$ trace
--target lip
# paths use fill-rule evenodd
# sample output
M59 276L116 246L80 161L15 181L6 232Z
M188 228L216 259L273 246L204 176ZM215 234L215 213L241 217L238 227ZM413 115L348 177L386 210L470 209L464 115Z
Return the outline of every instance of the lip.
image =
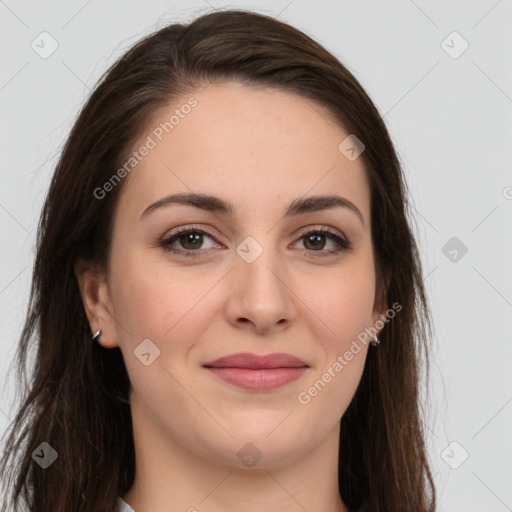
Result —
M248 353L239 353L223 357L202 365L219 378L229 383L245 389L259 391L276 389L296 380L310 367L305 362L294 356L282 353L270 354L262 356Z
M264 355L260 355L248 353L236 353L202 364L206 367L221 368L242 368L256 370L262 369L293 368L308 367L307 363L297 357L284 353L277 353Z

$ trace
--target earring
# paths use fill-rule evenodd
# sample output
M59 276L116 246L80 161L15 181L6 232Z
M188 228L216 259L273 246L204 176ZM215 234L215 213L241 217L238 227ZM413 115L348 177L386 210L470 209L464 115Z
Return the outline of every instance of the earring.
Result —
M92 338L93 343L94 342L98 340L102 333L102 330L98 330L94 335Z
M370 344L373 346L377 346L380 342L381 341L378 337L377 335L374 335L372 339L370 340Z

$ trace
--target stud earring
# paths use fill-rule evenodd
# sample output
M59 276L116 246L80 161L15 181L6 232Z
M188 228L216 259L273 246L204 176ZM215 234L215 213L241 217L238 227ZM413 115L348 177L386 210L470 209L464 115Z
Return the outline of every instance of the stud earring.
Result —
M98 330L94 335L92 338L93 343L94 342L98 340L102 333L102 330Z
M370 340L370 344L373 346L377 346L380 342L381 341L378 337L377 335L374 335L372 339Z

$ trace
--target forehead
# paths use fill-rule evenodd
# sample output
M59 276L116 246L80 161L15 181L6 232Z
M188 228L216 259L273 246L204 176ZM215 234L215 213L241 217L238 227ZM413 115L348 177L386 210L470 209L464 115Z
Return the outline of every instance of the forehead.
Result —
M284 204L302 196L332 193L340 194L356 204L369 222L369 190L362 157L351 161L340 151L339 146L349 135L327 112L315 103L293 93L270 88L259 88L231 83L210 85L178 99L157 111L132 150L140 153L143 146L150 147L126 178L130 183L122 193L118 207L135 218L151 202L171 193L182 192L199 192L226 198L237 207L259 211Z

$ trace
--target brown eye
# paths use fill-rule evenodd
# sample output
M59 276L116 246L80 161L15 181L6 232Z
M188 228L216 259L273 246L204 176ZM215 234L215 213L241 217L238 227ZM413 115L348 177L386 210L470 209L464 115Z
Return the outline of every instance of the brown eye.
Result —
M200 256L204 250L208 249L215 245L215 243L211 244L210 247L203 247L205 240L205 236L213 241L214 239L212 235L201 229L189 228L181 228L169 237L161 241L159 244L164 250L176 254L186 256Z
M352 249L352 244L337 234L327 229L317 229L315 230L311 230L302 234L301 236L306 250L310 251L310 253L318 253L318 256L326 256ZM332 243L334 247L328 250L323 250L328 242Z
M325 235L321 235L316 233L303 236L303 237L305 241L305 245L307 249L323 249L325 246ZM321 240L323 236L324 240ZM309 248L308 245L312 245Z
M196 250L200 248L203 242L202 237L203 235L197 232L189 232L186 234L180 235L178 239L180 243L183 248L188 249Z
M186 227L179 229L169 237L159 242L159 245L166 251L181 256L190 257L199 257L208 249L219 246L212 235L202 229L191 227ZM341 236L327 228L306 231L301 235L300 239L304 245L304 249L311 255L322 257L332 255L352 249L351 243ZM205 237L213 241L209 247L204 247ZM328 243L333 244L330 249Z

